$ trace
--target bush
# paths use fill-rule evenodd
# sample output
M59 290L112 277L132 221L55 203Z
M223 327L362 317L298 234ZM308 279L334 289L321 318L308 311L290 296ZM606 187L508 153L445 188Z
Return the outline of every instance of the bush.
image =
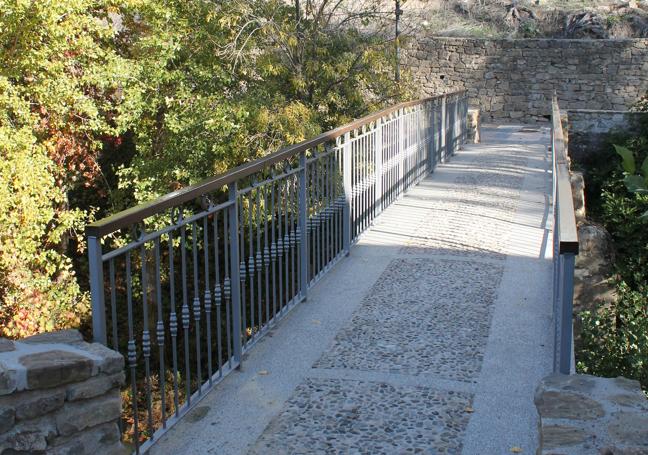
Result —
M640 380L644 389L648 390L648 221L642 216L648 209L648 194L628 190L628 172L624 172L620 158L609 156L606 161L588 172L588 187L600 189L598 196L590 191L590 215L611 233L616 251L617 299L614 305L582 314L582 349L578 354L580 371L603 376L615 376L620 375ZM633 152L635 163L643 163L648 155L648 124L640 136L623 141L623 145ZM614 154L611 147L610 155Z

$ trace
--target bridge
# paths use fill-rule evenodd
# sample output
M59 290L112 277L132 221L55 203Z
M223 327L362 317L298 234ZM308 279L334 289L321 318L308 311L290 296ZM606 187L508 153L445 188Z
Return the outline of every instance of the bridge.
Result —
M533 399L538 382L553 371L568 373L573 369L571 341L571 282L577 243L558 105L554 100L552 126L485 125L478 144L467 144L467 96L461 92L395 106L163 198L93 224L88 228L95 339L126 354L132 402L127 411L131 424L122 430L132 439L134 451L158 454L463 453L533 453L538 446L538 418Z

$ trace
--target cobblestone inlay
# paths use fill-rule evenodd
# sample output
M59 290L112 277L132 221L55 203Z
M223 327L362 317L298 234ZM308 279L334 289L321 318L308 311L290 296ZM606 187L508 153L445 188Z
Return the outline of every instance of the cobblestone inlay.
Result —
M503 269L501 265L450 260L419 258L393 260L368 294L348 325L338 332L332 347L315 363L314 368L342 368L410 374L432 374L449 379L473 381L479 373L489 332L493 306Z
M467 410L472 404L472 395L450 391L439 391L426 387L394 386L383 383L329 379L306 379L295 391L280 414L273 419L251 449L249 454L381 454L410 453L433 454L457 454L461 452L463 434L471 414Z

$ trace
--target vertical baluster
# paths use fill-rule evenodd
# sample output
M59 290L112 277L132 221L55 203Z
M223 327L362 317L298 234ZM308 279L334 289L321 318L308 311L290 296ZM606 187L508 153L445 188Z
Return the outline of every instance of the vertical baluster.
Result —
M197 248L198 228L196 222L192 222L192 238L193 270L194 293L193 304L193 312L195 327L196 370L197 372L196 378L198 383L198 392L200 396L202 392L201 383L202 379L201 362L201 342L200 338L201 328L201 310L200 306L199 273L198 252Z
M324 160L321 153L317 161L317 167L318 171L317 188L318 198L317 202L318 206L317 212L318 228L318 259L319 275L323 274L326 265L324 253L325 245L325 215L324 210L326 201L325 200L325 191L324 183L325 179Z
M295 179L296 177L294 173L290 178L291 192L291 197L290 224L291 228L290 233L290 249L291 277L290 281L291 285L291 300L294 299L297 301L296 284L295 254L297 242L297 238L295 230L297 230L295 214L295 208L297 204L297 196Z
M253 246L254 242L253 227L255 223L254 218L255 211L252 196L252 189L248 194L248 238L249 246L248 269L249 278L250 300L250 341L255 337L255 273L255 265L254 248Z
M256 190L256 263L257 289L257 315L259 330L259 334L263 326L262 307L262 284L263 258L261 244L261 199L260 195L261 191L261 187L257 187Z
M299 285L300 295L304 300L307 298L308 282L308 265L309 261L308 254L308 250L307 219L308 215L306 182L307 180L307 171L306 152L302 151L300 155L299 164L300 168L299 175L299 223L298 227L299 247Z
M142 348L145 364L146 396L148 419L148 428L151 438L154 433L152 411L152 397L150 371L150 361L151 347L148 316L148 303L147 301L148 287L146 248L144 244L141 248L141 269L142 291L143 324L142 341Z
M191 383L190 361L189 330L190 316L188 302L187 275L186 252L186 226L183 224L180 229L181 233L181 242L180 246L181 250L181 266L182 284L183 302L181 314L184 336L185 375L186 401L187 408L191 403ZM180 220L181 222L183 216L181 212Z
M238 214L239 208L237 194L237 182L229 184L229 200L231 204L228 208L229 212L229 216L230 262L229 266L231 270L231 293L233 328L232 338L233 342L233 353L235 362L240 366L242 359L241 330L241 293L239 271L239 244L237 243L239 230L238 221L239 217Z
M270 187L271 195L271 243L270 252L272 263L272 268L271 272L272 278L272 300L273 310L272 315L273 319L276 318L277 310L277 291L276 287L277 265L278 253L277 255L276 232L276 224L275 183L274 176Z
M269 246L268 225L268 189L272 187L272 183L264 185L263 201L264 213L264 248L263 252L265 280L265 300L266 320L269 325L271 319L270 304L271 297L270 290L270 273L271 255Z
M344 186L345 202L343 214L343 245L346 256L350 253L351 231L351 214L352 182L351 172L352 152L350 134L348 131L345 135L343 148L343 170Z
M126 252L126 273L127 295L128 340L128 362L130 370L131 386L131 395L133 426L133 438L136 453L139 454L139 432L138 399L136 377L136 364L137 360L136 343L134 335L133 310L132 289L131 256L131 251Z
M221 286L220 261L220 239L218 225L219 221L219 212L215 212L213 218L214 270L215 268L214 283L214 302L216 310L216 329L217 351L217 361L219 377L222 377L222 298L223 298ZM223 232L226 232L226 221L224 221ZM228 350L229 348L229 332L228 334ZM224 268L227 269L226 261ZM229 317L226 323L229 324ZM210 378L212 373L210 372Z
M161 409L162 427L166 429L166 398L165 394L166 390L165 363L165 332L163 320L162 299L162 293L160 271L161 264L160 259L160 237L156 237L154 245L155 263L156 297L157 303L157 313L156 336L159 349L159 367L160 375L159 379L160 389Z
M333 230L332 232L333 205L335 201L333 197L332 186L334 177L332 163L333 152L329 150L326 159L326 174L327 192L326 215L327 230L326 245L326 252L327 250L326 258L327 264L331 263L334 256L333 247Z
M281 315L283 308L283 298L284 294L283 279L283 214L282 210L283 206L283 181L279 179L277 187L277 198L276 202L277 210L277 225L278 229L277 238L278 273L278 279L279 283L278 290L278 311Z
M382 205L383 181L382 177L383 169L383 153L382 155L383 144L382 140L383 122L382 118L377 120L375 132L375 157L375 187L374 218L380 214L382 210Z
M179 416L178 364L177 347L177 329L178 331L177 318L175 304L175 278L174 259L173 236L169 231L168 238L169 272L170 304L171 312L169 318L169 325L172 343L172 357L173 371L174 393L174 409L176 417Z
M232 280L230 277L230 270L231 268L229 251L230 247L230 243L236 241L237 236L233 239L232 234L231 219L232 215L237 216L234 209L230 206L224 211L223 222L223 227L224 239L223 243L224 255L224 265L223 294L225 301L225 307L226 319L225 323L226 329L226 344L228 364L229 368L232 369L232 345L233 347L232 317L231 313L233 300L232 291ZM238 267L238 259L236 263Z
M212 311L212 300L209 275L209 264L210 260L209 256L209 239L208 216L204 216L203 221L203 233L204 271L204 303L206 323L207 338L206 343L207 347L208 379L209 385L212 385L213 366L212 357L211 315ZM214 243L216 244L216 239L214 239ZM214 213L214 218L217 216Z
M247 269L245 261L245 241L244 234L245 230L244 209L244 197L242 194L239 199L238 207L239 231L236 235L240 234L239 249L239 264L240 298L240 302L242 318L242 326L235 330L234 335L237 330L242 330L243 344L247 344L247 300L246 295L247 291L246 287L247 275Z
M283 200L282 200L284 207L284 230L283 247L285 288L284 287L285 295L284 293L285 302L282 310L286 309L289 302L289 295L290 291L289 284L289 263L290 235L289 214L290 206L289 208L290 192L289 181L290 177L286 176L283 180L284 192Z

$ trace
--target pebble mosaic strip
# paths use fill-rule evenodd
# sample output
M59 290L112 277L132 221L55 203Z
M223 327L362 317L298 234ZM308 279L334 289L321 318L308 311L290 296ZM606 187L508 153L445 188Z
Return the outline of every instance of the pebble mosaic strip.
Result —
M370 291L348 325L337 334L333 344L315 364L315 368L340 368L408 374L431 374L448 379L474 381L479 373L488 337L494 302L503 270L499 264L420 258L394 259Z
M249 453L254 455L341 454L460 454L462 445L462 440L470 415L472 398L470 394L447 391L439 391L426 387L396 386L380 383L332 379L306 379L295 391L280 414L272 420Z

